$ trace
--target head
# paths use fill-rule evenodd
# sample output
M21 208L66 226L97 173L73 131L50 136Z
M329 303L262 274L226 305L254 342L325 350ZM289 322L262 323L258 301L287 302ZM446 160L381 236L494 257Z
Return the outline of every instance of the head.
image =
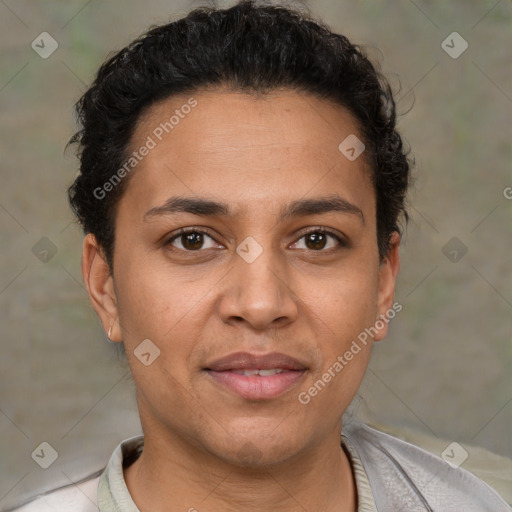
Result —
M396 127L395 106L389 85L367 58L363 50L305 14L282 7L258 5L244 1L226 10L199 8L182 19L149 31L103 64L93 84L76 105L82 129L71 139L79 145L80 173L69 190L71 204L86 233L82 266L91 301L112 341L123 342L137 389L138 406L146 436L179 440L202 452L236 464L272 464L311 450L340 427L343 414L356 393L366 370L373 341L385 338L399 264L400 221L407 218L404 204L409 178L409 163ZM228 383L222 359L241 352L251 355L245 365L261 363L250 358L280 352L288 377L265 378L266 392Z

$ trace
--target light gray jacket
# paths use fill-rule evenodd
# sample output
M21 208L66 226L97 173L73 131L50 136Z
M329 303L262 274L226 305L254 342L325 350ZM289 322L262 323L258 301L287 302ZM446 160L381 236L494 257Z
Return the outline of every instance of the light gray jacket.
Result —
M342 436L351 454L357 456L365 471L377 512L512 512L511 508L491 487L471 473L459 467L454 467L442 459L416 446L358 422L344 425ZM122 464L123 458L128 453L140 450L143 444L142 435L121 442L112 455L107 467L102 473L77 484L56 490L38 497L25 505L14 510L20 512L93 512L138 512L137 508L133 502L123 479ZM360 495L367 490L357 487Z
M354 447L367 474L378 512L511 512L512 508L489 486L471 473L459 467L454 467L442 459L416 446L374 429L362 423L354 423L344 427L343 435Z

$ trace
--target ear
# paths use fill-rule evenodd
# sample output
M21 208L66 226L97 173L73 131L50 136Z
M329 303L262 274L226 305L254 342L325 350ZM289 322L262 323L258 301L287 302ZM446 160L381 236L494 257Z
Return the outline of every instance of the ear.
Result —
M393 232L390 238L390 242L389 251L380 265L378 299L377 303L378 315L375 326L377 332L373 341L379 341L385 338L388 330L388 324L391 318L395 316L395 313L401 310L402 306L393 307L394 294L396 281L400 266L399 249L401 239L399 233ZM393 316L390 315L390 309L393 313Z
M118 314L117 301L114 288L114 282L107 262L102 249L99 245L94 235L89 234L84 238L82 258L82 275L93 307L99 317L105 331L107 334L111 328L109 339L112 341L122 341L122 337L118 320Z

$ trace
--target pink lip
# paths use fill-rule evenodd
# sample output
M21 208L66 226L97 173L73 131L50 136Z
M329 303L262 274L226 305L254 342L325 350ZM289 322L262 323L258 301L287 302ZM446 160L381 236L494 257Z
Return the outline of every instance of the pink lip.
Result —
M217 383L245 399L256 400L261 400L274 398L282 394L297 384L306 372L307 367L292 357L279 353L271 353L264 355L257 355L244 352L234 353L210 363L205 370L213 379ZM269 376L248 376L235 373L232 370L247 370L249 369L282 369L281 373Z
M245 399L254 400L261 400L274 398L284 393L298 382L302 377L306 370L299 371L297 370L286 371L272 376L247 376L234 373L230 370L219 372L207 370L207 373L218 383Z
M208 364L205 369L219 372L228 370L259 369L276 369L278 368L286 370L305 370L306 366L297 360L284 354L275 352L262 355L253 354L246 352L237 352L221 358Z

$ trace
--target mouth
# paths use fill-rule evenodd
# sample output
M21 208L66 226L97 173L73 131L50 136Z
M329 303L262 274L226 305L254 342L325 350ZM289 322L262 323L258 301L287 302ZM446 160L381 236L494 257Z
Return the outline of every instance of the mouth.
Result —
M264 355L257 355L244 352L239 352L227 356L210 363L204 370L212 379L213 383L247 400L266 400L278 397L296 386L303 377L307 370L306 366L296 359L281 353L272 353Z

